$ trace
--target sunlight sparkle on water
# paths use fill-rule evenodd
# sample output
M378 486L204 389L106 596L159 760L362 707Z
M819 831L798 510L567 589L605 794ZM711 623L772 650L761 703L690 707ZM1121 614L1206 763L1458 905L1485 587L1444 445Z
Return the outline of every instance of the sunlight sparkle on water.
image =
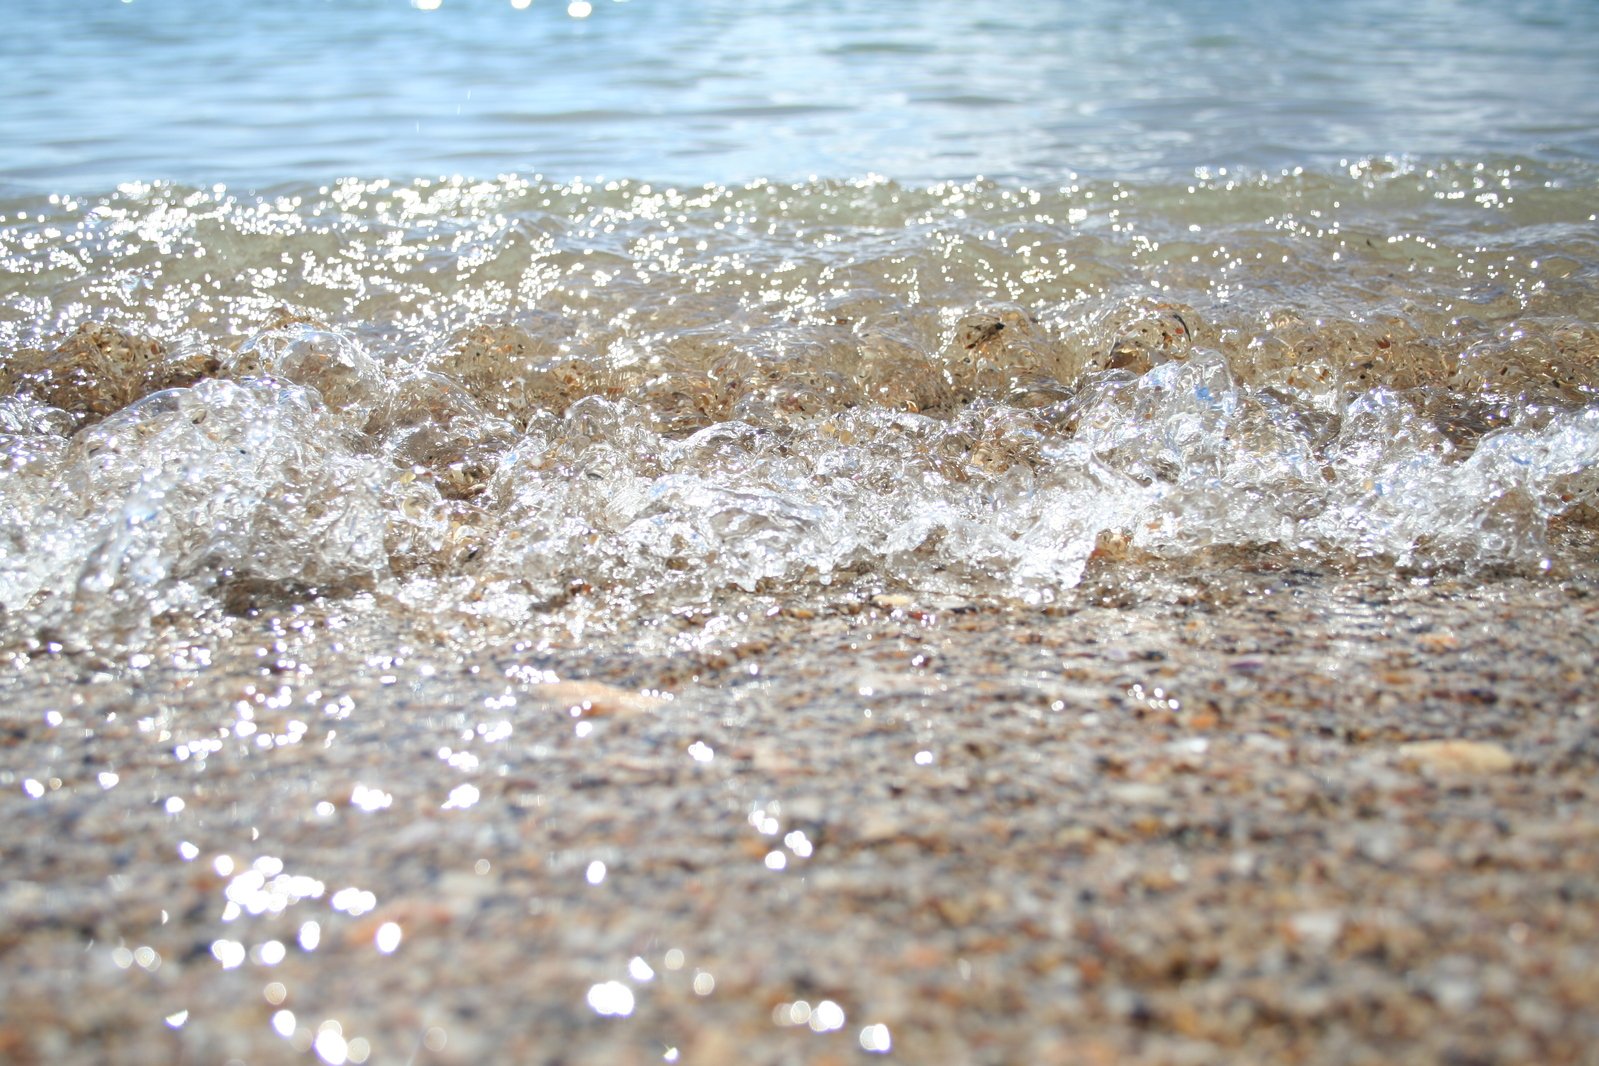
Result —
M892 1046L891 1034L887 1025L881 1024L875 1024L864 1027L861 1031L859 1037L859 1042L862 1049L870 1053L885 1054L891 1050Z
M376 908L377 901L374 893L353 887L347 887L335 892L330 902L333 909L347 913L353 916L358 916Z
M224 969L232 969L238 967L245 961L247 954L246 950L242 944L236 941L220 939L211 944L211 952Z
M617 981L610 981L592 986L587 995L587 1002L591 1009L601 1016L628 1016L633 1012L635 1004L634 993L624 984Z
M477 803L480 796L480 791L476 786L469 784L462 784L451 791L441 809L464 809L472 806Z
M348 1060L349 1045L336 1023L324 1023L318 1030L313 1046L318 1056L331 1066L340 1066Z
M369 812L386 808L392 804L392 795L379 789L357 783L353 788L350 801L351 805Z
M402 938L402 929L396 922L387 922L380 926L375 935L374 940L378 951L384 954L392 954L400 945Z
M823 1000L814 1008L808 1021L809 1028L818 1033L837 1030L845 1024L846 1018L844 1010L836 1003L830 1000Z
M283 961L286 956L286 949L282 942L277 940L269 940L251 949L250 956L252 961L263 966L274 966Z

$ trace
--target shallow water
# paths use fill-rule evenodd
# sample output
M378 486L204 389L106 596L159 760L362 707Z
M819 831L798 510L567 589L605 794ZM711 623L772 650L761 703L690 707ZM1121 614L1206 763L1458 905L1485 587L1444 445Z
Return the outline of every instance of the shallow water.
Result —
M1415 569L1551 568L1550 524L1592 521L1599 447L1596 281L1599 79L1579 42L1599 40L1595 9L1586 4L1135 4L858 11L839 5L652 4L264 3L201 9L185 0L136 0L69 14L58 5L18 4L3 49L19 84L0 120L0 249L5 451L0 596L8 638L137 643L153 618L357 593L471 624L540 617L570 603L601 619L701 606L731 589L770 595L894 592L1049 603L1074 588L1092 558L1179 559L1216 547Z
M1599 487L1593 166L1509 160L1423 167L1367 160L1335 174L1215 175L1186 182L947 183L921 187L880 180L694 187L528 181L351 181L253 196L174 185L127 184L107 196L12 199L0 224L0 252L18 280L5 302L7 538L0 588L12 636L65 626L109 637L171 611L204 613L238 596L296 599L361 591L461 619L520 619L577 599L611 618L705 604L723 591L811 594L826 587L1049 602L1076 585L1094 555L1178 558L1220 545L1424 570L1550 567L1549 523L1591 520Z

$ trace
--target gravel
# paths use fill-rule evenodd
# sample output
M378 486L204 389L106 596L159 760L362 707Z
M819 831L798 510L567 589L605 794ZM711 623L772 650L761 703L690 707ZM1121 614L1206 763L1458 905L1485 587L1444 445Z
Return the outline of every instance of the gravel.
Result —
M1549 576L1425 577L1237 554L1182 563L1102 562L1073 596L1047 609L854 588L801 601L738 595L696 611L608 620L598 607L461 639L460 629L368 596L175 624L132 658L11 648L1 696L0 1059L10 1062L823 1063L889 1058L912 1063L1599 1062L1599 698L1593 690L1599 599L1593 552L1577 544Z

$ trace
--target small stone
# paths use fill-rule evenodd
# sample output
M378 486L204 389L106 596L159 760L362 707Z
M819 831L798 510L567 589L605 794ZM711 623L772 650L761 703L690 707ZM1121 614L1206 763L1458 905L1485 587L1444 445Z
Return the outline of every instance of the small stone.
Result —
M1424 848L1414 852L1409 856L1408 863L1409 869L1431 876L1439 875L1453 868L1454 863L1447 853L1437 848Z
M637 717L651 712L668 701L663 696L629 690L597 681L566 681L539 685L533 693L540 698L567 708L579 708L583 717L601 717L610 716L622 718Z
M1167 802L1171 796L1167 790L1157 785L1140 782L1125 782L1110 786L1108 792L1113 799L1123 804L1135 806L1157 805Z
M437 886L437 902L441 912L453 918L465 918L471 916L477 909L482 901L496 893L498 885L495 879L463 871L450 871L440 876Z
M871 810L862 815L856 825L856 834L861 843L874 843L898 839L906 836L910 827L909 823L892 812L885 810Z
M1460 643L1458 638L1451 633L1445 632L1436 632L1419 635L1416 642L1428 652L1437 653L1458 649Z
M1288 930L1294 939L1314 950L1325 951L1337 941L1342 931L1344 922L1341 914L1335 911L1320 910L1297 913L1287 920Z
M467 916L471 911L454 909L442 902L414 898L396 900L358 919L345 929L343 938L345 943L352 946L371 944L383 926L391 923L399 925L407 934L419 929L436 931L448 926L457 918Z
M1494 743L1459 740L1436 740L1410 743L1399 746L1398 753L1400 759L1417 767L1443 773L1488 774L1509 772L1515 768L1515 759L1506 749Z
M763 773L780 774L794 773L802 768L800 763L793 758L791 749L776 740L759 740L751 746L749 755L753 768Z
M742 1050L734 1036L719 1027L707 1026L695 1035L688 1048L688 1053L683 1056L683 1061L718 1066L740 1062L742 1058Z

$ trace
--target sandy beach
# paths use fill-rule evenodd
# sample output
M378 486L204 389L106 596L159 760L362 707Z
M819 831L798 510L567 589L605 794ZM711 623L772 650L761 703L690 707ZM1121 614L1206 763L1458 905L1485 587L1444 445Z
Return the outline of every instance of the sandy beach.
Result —
M1586 533L1567 531L1554 574L1473 578L1297 568L1246 553L1176 564L1098 562L1075 597L1048 609L882 595L781 605L757 597L563 640L549 628L468 650L365 604L253 610L129 665L79 654L11 654L5 696L1 1053L8 1062L372 1062L825 1063L887 1055L902 1062L1599 1062L1598 705L1592 687L1599 594Z

